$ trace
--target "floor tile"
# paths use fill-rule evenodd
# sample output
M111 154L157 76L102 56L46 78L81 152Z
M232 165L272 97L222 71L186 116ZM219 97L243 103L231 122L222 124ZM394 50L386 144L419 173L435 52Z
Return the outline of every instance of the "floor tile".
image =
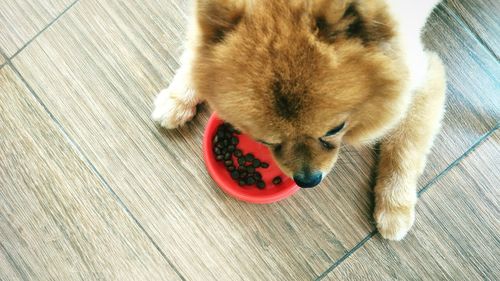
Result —
M20 49L25 44L43 29L72 3L72 0L39 0L35 1L23 0L0 0L0 48L10 57Z
M500 132L498 131L475 151L454 168L423 196L418 207L416 225L408 237L401 242L387 242L377 236L332 271L324 280L498 280L500 276L500 247L498 242L500 207L498 200L499 196L500 176L497 171L500 164Z
M113 195L75 150L68 140L10 67L0 69L0 174L0 280L152 280L157 277L166 280L181 280L178 275Z
M451 163L458 158L483 135L495 127L500 117L500 98L498 94L500 87L500 66L489 52L477 42L467 28L452 18L443 5L432 16L424 33L424 39L429 49L437 52L443 60L447 68L448 82L447 107L442 130L436 139L435 144L429 159L427 168L420 182L420 186L422 187Z
M447 5L458 15L464 19L468 26L472 28L478 35L493 52L496 56L498 58L500 54L500 20L499 16L500 8L500 2L495 0L446 0Z

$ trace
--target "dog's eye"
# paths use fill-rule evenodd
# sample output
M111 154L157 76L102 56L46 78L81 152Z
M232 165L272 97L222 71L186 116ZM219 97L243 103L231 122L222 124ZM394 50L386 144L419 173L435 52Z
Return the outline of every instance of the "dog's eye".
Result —
M340 125L332 129L325 134L325 136L331 136L335 135L344 129L345 125L345 122Z
M320 141L324 149L325 148L327 150L331 150L335 149L335 145L322 139L320 139Z
M273 146L274 144L261 140L256 140L259 142L265 145L269 146Z
M280 144L276 144L272 145L272 147L275 153L280 153L282 148L282 145Z

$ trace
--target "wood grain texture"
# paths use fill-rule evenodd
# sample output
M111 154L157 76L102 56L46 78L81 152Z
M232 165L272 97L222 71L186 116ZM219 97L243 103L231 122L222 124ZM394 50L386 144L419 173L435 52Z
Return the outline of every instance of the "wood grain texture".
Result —
M159 90L167 85L176 67L186 21L184 14L173 1L142 1L112 2L84 1L77 4L61 19L23 51L13 62L55 116L67 130L139 221L188 280L309 280L320 274L371 230L371 203L369 182L373 158L370 150L346 150L339 163L339 167L320 188L310 192L304 191L281 203L264 206L242 203L228 197L215 185L206 172L201 153L201 136L209 112L202 108L200 115L186 127L176 131L163 131L158 129L149 118L153 98Z
M54 19L67 7L72 3L72 0L39 0L35 1L25 0L0 0L0 48L10 57L20 48L44 28Z
M420 181L420 186L422 187L452 162L457 159L473 144L483 135L490 131L500 121L500 98L498 94L500 90L500 66L492 55L474 37L467 29L464 23L451 17L446 5L441 5L433 14L428 23L423 37L427 47L440 55L446 66L448 78L448 86L446 110L441 133L437 136L434 147L430 156L426 170Z
M145 1L87 1L78 3L12 61L49 109L144 228L187 280L309 280L319 275L372 230L370 178L374 155L369 149L345 149L335 170L320 188L301 192L289 199L273 205L259 206L237 202L222 193L206 173L201 155L201 137L209 112L204 106L194 121L184 128L169 132L157 129L149 118L153 99L157 92L168 84L176 67L185 30L187 1L178 0L172 1L151 0ZM426 39L431 47L439 50L450 70L450 96L444 131L439 138L422 184L441 171L495 124L498 113L495 103L496 80L493 74L499 72L488 53L466 32L453 33L464 26L452 21L444 9L433 16Z
M378 236L369 242L329 274L325 280L500 280L500 245L497 237L500 232L500 207L498 199L500 195L500 177L498 170L500 163L500 131L496 132L487 141L455 167L428 192L424 195L417 209L418 219L413 231L401 243L384 241Z
M158 278L165 280L179 280L178 276L112 194L98 179L75 151L68 141L10 68L6 66L0 72L0 255L0 280L144 280Z
M467 25L471 27L474 32L482 39L495 54L498 59L500 52L500 1L492 0L446 0L446 4L458 15L463 18Z

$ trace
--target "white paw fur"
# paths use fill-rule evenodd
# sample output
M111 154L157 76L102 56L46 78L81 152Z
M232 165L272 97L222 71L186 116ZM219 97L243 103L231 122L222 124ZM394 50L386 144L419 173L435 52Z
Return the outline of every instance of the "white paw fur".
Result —
M151 118L160 125L168 129L173 129L183 125L194 117L196 113L196 108L197 102L193 93L185 92L190 90L184 90L184 92L179 92L172 87L162 90L158 95L155 101L155 107L153 112Z
M414 206L408 206L410 207L392 209L384 207L376 208L374 216L376 221L378 230L381 235L386 239L390 240L399 241L403 239L411 228L414 223L415 219L415 210Z

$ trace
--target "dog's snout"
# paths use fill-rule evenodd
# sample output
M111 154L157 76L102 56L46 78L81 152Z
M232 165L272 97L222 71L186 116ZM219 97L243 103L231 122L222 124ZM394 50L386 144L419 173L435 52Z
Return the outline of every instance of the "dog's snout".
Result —
M293 178L297 185L301 187L302 188L311 188L316 186L321 182L323 175L321 172L315 171L317 172L301 172L294 174Z

